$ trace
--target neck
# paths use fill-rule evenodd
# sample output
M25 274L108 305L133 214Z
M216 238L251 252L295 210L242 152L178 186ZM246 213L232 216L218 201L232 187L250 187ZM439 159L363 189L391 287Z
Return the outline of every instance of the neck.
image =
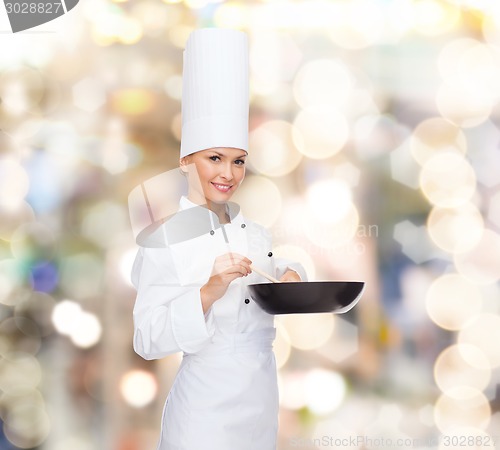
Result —
M226 213L226 203L219 203L213 202L209 200L195 192L189 191L187 198L194 203L207 208L215 214L216 214L221 224L225 224L230 222L230 218Z

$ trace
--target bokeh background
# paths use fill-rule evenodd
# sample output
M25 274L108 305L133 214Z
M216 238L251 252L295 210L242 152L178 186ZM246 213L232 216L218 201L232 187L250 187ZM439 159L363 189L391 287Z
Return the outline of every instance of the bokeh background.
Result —
M134 289L128 279L136 249L128 213L127 195L142 181L177 166L181 123L182 51L189 33L197 27L216 26L242 29L249 34L251 53L251 152L246 179L237 198L247 215L272 229L277 254L302 261L312 280L365 280L368 288L357 307L341 317L324 314L279 317L276 345L281 398L279 449L309 448L500 448L500 292L500 3L492 0L358 0L236 1L84 0L58 22L57 32L1 33L0 75L0 449L87 450L143 450L155 448L163 404L180 361L180 354L157 361L144 361L132 351Z

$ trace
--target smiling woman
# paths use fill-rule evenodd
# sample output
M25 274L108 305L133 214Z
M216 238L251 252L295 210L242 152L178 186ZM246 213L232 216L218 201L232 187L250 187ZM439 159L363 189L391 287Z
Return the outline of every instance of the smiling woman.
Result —
M299 281L306 276L300 265L273 257L270 233L260 225L245 218L237 205L229 201L244 180L248 145L248 52L246 35L238 31L225 29L204 29L195 31L188 40L184 61L182 132L180 168L187 178L189 192L179 201L179 211L172 217L160 222L146 242L163 242L163 244L139 249L133 268L132 279L138 291L134 311L134 350L145 359L158 359L175 352L183 351L183 359L165 406L158 450L276 450L278 420L278 393L276 363L272 347L276 333L273 316L262 309L253 301L249 285L267 281L252 270L252 264L283 281Z

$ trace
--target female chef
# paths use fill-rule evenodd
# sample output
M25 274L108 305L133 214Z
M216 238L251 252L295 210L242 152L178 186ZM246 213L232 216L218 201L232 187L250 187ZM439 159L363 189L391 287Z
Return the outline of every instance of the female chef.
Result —
M165 404L158 450L275 450L278 422L278 398L276 366L272 345L275 336L274 317L263 311L251 298L247 285L267 281L251 271L251 264L285 281L299 281L306 278L302 265L273 258L270 234L261 226L245 218L236 204L229 201L244 179L248 145L248 47L246 34L235 30L210 28L195 31L189 37L184 55L182 116L183 120L180 166L187 178L188 194L180 199L178 222L167 221L155 232L164 238L164 247L141 247L133 266L132 279L138 291L134 311L134 350L145 359L158 359L175 352L183 351L183 359Z

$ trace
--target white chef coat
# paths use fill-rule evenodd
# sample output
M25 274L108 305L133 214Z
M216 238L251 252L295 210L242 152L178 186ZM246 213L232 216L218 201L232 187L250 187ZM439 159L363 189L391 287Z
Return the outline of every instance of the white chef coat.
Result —
M215 302L204 315L199 290L209 279L215 258L229 251L224 235L225 231L232 252L247 256L255 266L279 278L289 269L297 271L305 281L306 275L301 265L272 257L271 236L265 228L244 218L240 212L229 208L231 222L198 237L161 248L140 248L132 269L132 280L137 289L137 297L134 309L134 350L145 359L157 359L179 351L183 351L183 359L165 405L162 420L162 428L157 450L272 450L276 448L278 397L275 360L272 345L275 336L274 317L263 311L252 299L247 285L268 281L254 272L246 277L237 278L229 286L224 296ZM180 203L180 209L198 206L183 197ZM210 212L212 223L217 221L216 215Z

